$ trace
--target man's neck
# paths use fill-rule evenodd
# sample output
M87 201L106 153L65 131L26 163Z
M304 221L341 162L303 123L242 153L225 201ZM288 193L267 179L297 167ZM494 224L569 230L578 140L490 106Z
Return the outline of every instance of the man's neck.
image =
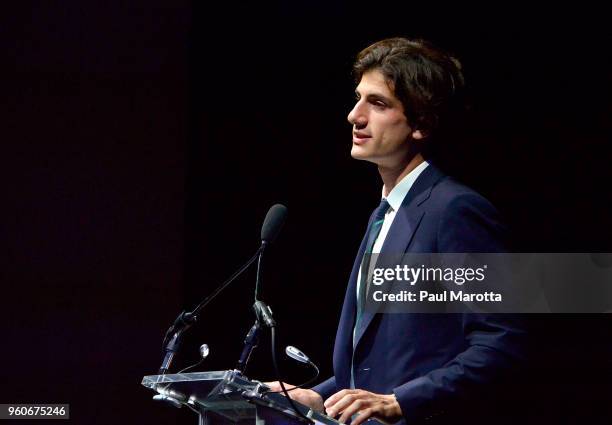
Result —
M416 155L397 165L392 167L379 166L378 170L384 184L383 193L386 198L393 189L400 181L420 164L425 160L419 152Z

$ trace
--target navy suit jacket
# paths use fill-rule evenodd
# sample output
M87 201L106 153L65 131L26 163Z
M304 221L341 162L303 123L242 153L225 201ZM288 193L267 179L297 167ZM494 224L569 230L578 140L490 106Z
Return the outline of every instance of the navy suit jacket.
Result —
M510 370L522 357L522 340L525 333L519 322L510 317L497 314L437 314L433 313L375 314L365 311L355 336L356 344L353 358L353 335L356 307L356 282L365 246L365 238L356 257L348 285L335 342L333 360L334 376L313 388L325 399L336 392L350 387L351 362L354 362L355 388L382 394L395 394L406 422L429 418L443 412L454 403L477 393L506 371ZM430 164L421 174L411 188L397 213L383 245L381 253L504 252L505 228L500 222L496 209L479 194L442 173L438 168Z

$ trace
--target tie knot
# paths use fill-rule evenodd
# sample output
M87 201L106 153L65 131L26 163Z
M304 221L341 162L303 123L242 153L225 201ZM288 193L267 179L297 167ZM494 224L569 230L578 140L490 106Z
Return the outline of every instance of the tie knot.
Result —
M384 197L374 213L374 221L376 221L383 220L387 211L388 211L390 205L387 200Z

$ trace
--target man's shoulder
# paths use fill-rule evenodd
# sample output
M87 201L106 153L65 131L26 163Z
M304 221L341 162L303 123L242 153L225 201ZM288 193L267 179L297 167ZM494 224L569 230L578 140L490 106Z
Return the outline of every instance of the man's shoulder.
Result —
M436 229L437 247L440 252L505 252L508 234L507 229L498 211L489 200L475 190L450 177L443 177L432 189L429 206L430 216Z
M449 176L444 176L432 188L430 199L431 202L441 209L454 208L460 208L471 205L488 209L495 209L490 201L477 191Z

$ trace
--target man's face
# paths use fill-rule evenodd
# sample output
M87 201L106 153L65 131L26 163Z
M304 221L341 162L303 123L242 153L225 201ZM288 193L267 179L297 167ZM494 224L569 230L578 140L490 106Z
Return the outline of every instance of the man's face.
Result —
M351 152L353 158L372 162L384 167L394 167L400 165L409 158L411 139L422 139L421 132L413 130L408 123L403 106L381 72L375 69L364 73L359 84L356 89L357 102L347 117L349 122L353 125L353 142Z

